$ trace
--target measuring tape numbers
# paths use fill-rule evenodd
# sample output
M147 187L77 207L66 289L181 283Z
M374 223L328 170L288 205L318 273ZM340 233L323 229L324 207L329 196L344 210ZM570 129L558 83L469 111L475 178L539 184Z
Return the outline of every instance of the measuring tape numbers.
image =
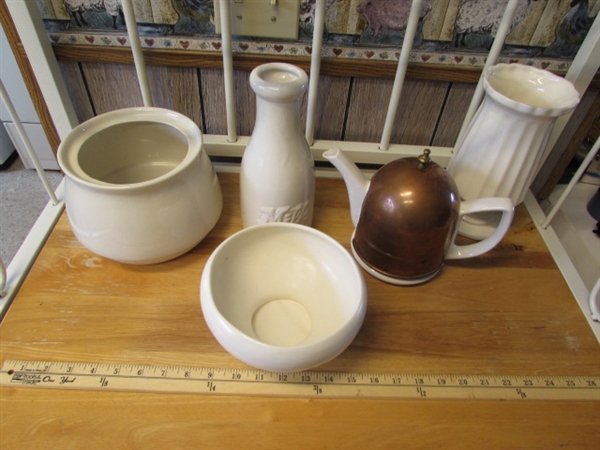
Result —
M241 395L257 395L307 397L426 399L548 400L600 400L600 376L509 376L487 375L455 375L329 372L310 371L283 373L251 369L135 365L121 364L6 360L0 370L0 385L15 387L169 393Z

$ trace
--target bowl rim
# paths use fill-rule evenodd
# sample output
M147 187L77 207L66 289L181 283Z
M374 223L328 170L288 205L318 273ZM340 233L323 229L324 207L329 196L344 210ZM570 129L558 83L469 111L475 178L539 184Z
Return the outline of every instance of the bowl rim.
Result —
M321 347L324 341L334 338L345 330L357 326L357 330L352 339L356 336L364 320L368 301L366 282L361 270L351 254L336 240L322 231L305 225L292 223L277 222L258 224L243 229L226 238L211 254L203 270L200 286L200 301L205 320L214 334L211 324L217 321L226 327L227 333L242 337L246 342L266 351L302 351L317 346ZM357 293L357 302L352 312L340 327L315 341L288 346L280 346L266 343L243 332L229 321L219 310L212 296L202 295L207 291L212 291L211 282L211 273L214 261L222 250L234 240L241 239L246 235L267 228L275 228L295 230L305 233L310 233L327 242L334 247L344 256L355 275L355 279L360 287ZM210 308L218 317L214 321L206 319L205 308Z
M129 191L158 185L167 180L175 177L186 169L203 151L203 138L202 133L196 123L183 114L168 109L156 107L132 107L110 111L96 116L80 124L71 130L60 144L57 150L57 160L60 167L65 174L66 178L84 186L109 191ZM159 123L177 129L187 140L187 150L183 159L170 171L155 178L141 182L120 184L110 183L102 181L87 175L79 165L79 148L89 137L104 129L118 125L137 122Z

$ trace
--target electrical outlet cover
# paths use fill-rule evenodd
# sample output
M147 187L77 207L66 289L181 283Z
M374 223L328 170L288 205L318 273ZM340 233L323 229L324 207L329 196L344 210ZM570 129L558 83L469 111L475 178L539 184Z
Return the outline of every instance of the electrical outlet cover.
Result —
M298 37L300 0L229 0L231 34L235 36L240 36L274 38L296 40ZM214 4L215 8L215 28L217 34L221 34L220 1L216 0Z

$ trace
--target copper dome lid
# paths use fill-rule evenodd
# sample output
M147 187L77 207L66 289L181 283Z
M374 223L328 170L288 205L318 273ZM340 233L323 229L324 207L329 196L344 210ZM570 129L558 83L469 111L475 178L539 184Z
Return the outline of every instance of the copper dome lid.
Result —
M445 254L455 235L459 212L460 200L457 186L447 171L429 158L429 150L425 150L422 156L397 159L383 166L373 177L362 205L360 216L352 243L354 250L364 263L389 277L407 279L424 277L439 270L443 263Z

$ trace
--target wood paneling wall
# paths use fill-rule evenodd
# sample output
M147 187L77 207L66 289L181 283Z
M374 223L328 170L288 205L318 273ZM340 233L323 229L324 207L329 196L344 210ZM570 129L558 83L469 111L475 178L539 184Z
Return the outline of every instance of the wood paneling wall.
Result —
M393 83L393 79L354 77L337 77L325 75L320 79L315 130L315 139L375 142L380 141ZM394 130L391 137L391 143L423 145L453 146L474 88L473 84L415 80L409 79L405 83ZM208 134L227 134L222 70L211 69L147 65L148 77L155 105L177 111L191 118ZM143 105L134 67L128 64L60 61L61 67L80 120L84 121L96 115L116 109ZM255 97L248 83L249 71L235 69L237 135L250 135L253 129L255 114ZM305 95L302 111L304 120L307 100Z
M393 64L352 64L345 62L323 61L319 88L314 139L371 142L380 142L394 77ZM448 68L431 69L409 66L391 139L392 144L425 145L449 147L454 146L480 74ZM155 105L180 112L195 121L206 134L227 135L222 69L219 61L214 55L190 56L153 51L145 52L149 81ZM123 50L99 49L95 59L87 49L56 46L55 50L79 119L84 121L98 114L121 108L143 105L135 70L129 54ZM566 130L533 184L532 190L541 200L549 195L595 121L589 115L598 116L598 80L595 80L567 125ZM234 82L236 93L236 131L239 136L251 136L255 118L255 96L248 83L249 72L257 65L269 61L269 57L251 58L246 55L234 59ZM308 61L291 58L290 62L308 70ZM305 119L307 95L302 110Z

